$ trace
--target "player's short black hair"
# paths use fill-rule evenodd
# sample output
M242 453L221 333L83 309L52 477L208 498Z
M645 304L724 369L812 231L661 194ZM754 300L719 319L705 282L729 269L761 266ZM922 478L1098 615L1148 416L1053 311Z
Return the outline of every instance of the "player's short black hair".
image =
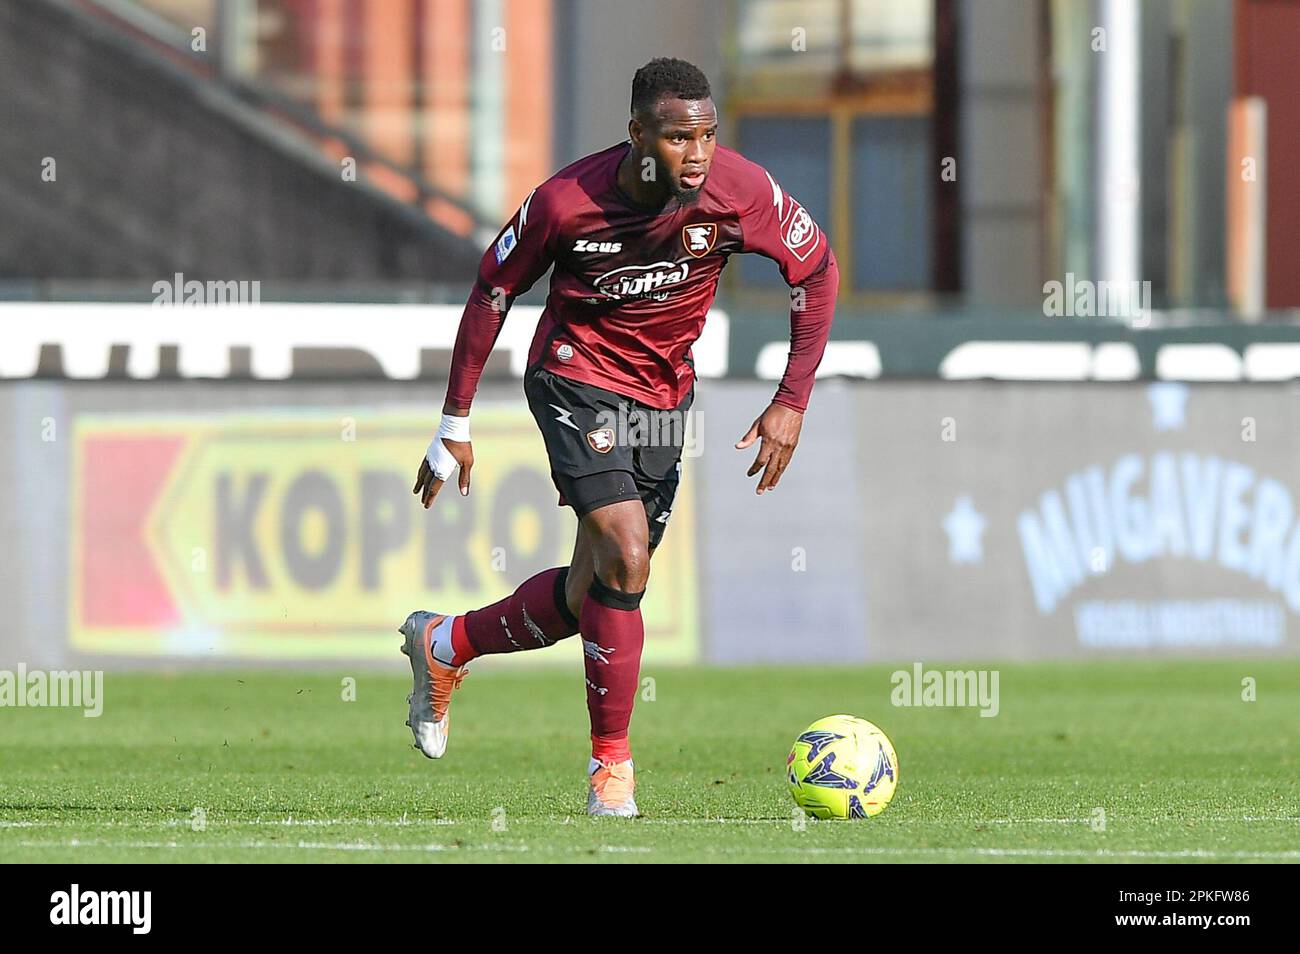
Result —
M712 97L708 79L702 71L692 64L681 59L661 57L651 60L636 71L632 82L631 111L632 115L639 118L647 116L656 102L666 93L685 100L699 100Z

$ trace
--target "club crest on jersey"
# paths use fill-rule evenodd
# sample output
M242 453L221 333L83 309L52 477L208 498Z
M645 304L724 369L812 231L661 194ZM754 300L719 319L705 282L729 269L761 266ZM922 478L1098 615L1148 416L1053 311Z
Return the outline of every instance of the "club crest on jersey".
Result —
M597 290L606 297L621 300L650 298L660 302L666 299L671 288L685 280L689 272L689 265L685 262L662 261L649 265L626 266L606 272L595 280L594 284Z
M718 233L718 227L716 223L700 223L682 227L682 240L686 251L694 257L701 257L707 254L713 249Z
M609 452L614 446L614 432L612 428L607 427L594 430L587 433L586 438L591 447L598 453L605 454Z
M801 261L805 260L818 245L819 234L818 227L804 208L791 198L789 215L784 225L782 239L787 248Z

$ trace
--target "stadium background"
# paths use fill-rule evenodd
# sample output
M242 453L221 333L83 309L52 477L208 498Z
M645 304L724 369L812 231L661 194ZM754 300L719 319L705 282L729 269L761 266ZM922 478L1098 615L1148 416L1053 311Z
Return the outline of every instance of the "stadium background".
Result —
M682 55L714 80L724 141L765 165L825 225L844 269L840 308L794 465L773 497L754 498L736 441L766 404L785 360L788 298L770 261L735 261L696 354L703 379L686 462L686 492L654 567L647 605L648 663L812 662L1296 654L1300 585L1296 378L1300 373L1300 273L1297 269L1300 4L1269 0L839 0L622 3L570 0L16 0L0 8L0 377L1 665L102 668L357 664L397 668L393 627L415 606L457 610L482 605L568 553L575 523L556 506L517 380L546 280L512 311L477 405L475 492L420 511L408 486L436 420L459 311L481 250L529 189L564 163L623 138L631 71L653 55ZM1071 291L1090 282L1143 283L1149 297L1092 307ZM573 659L573 648L510 659L521 666ZM158 304L198 288L205 307ZM1079 308L1054 308L1052 282Z

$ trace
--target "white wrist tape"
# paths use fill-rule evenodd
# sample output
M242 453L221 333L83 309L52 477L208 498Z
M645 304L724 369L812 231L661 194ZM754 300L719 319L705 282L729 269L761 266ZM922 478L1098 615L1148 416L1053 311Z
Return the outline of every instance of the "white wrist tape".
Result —
M454 457L443 442L443 438L464 443L470 441L469 416L461 417L443 414L439 427L426 452L426 457L435 477L441 480L447 480L458 466Z

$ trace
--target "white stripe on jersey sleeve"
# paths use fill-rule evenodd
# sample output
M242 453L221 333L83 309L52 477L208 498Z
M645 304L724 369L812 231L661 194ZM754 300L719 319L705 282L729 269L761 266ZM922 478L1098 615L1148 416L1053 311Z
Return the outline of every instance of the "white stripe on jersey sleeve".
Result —
M520 209L519 224L519 231L521 234L526 223L530 202L536 190L534 188L528 195L524 201Z
M768 172L763 170L768 179L773 191L773 204L778 210L778 219L783 219L784 215L782 195L782 191Z

